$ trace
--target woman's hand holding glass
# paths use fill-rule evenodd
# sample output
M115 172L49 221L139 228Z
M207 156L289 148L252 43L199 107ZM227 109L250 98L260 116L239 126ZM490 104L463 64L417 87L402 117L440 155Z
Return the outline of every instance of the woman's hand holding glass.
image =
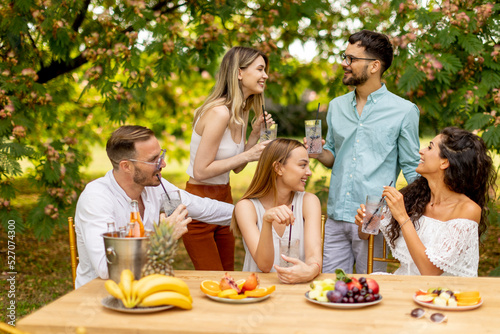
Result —
M262 113L252 125L252 130L251 135L257 137L255 138L259 138L260 136L261 125L264 123L264 118L267 125L273 124L275 123L273 119L271 114L265 112L265 115L263 114Z
M180 238L184 234L188 232L187 226L192 220L192 218L188 217L188 211L185 205L181 203L176 209L169 217L166 217L165 213L160 213L160 223L167 223L174 226L174 230L173 235L176 240Z
M281 282L287 284L291 284L305 282L309 281L317 276L319 270L317 264L308 265L299 259L291 257L286 256L281 254L284 260L292 264L292 266L285 268L274 264L278 277Z

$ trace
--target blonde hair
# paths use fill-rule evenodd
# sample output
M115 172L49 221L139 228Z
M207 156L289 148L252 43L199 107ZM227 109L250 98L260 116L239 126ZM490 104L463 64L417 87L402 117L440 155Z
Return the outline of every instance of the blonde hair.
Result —
M305 148L305 146L297 140L284 138L278 138L267 145L263 151L257 165L255 173L249 187L240 200L255 198L262 198L272 191L274 198L274 205L277 205L277 189L276 185L277 179L277 172L279 165L285 165L287 160L294 149L301 147ZM232 221L230 227L236 237L241 235L241 234L233 211Z
M260 51L255 49L244 47L233 47L224 56L216 77L216 83L211 93L202 106L195 110L193 124L203 115L205 111L224 104L230 110L231 116L228 124L235 124L244 125L244 117L249 110L253 107L255 114L255 118L251 121L254 122L262 113L262 107L264 104L264 93L249 96L245 101L238 75L240 69L244 69L251 65L259 56L263 57L265 64L265 71L268 72L268 59L266 55Z

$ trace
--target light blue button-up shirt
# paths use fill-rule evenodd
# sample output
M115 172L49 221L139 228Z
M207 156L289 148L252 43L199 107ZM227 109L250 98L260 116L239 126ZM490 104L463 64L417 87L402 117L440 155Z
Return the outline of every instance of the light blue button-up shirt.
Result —
M361 203L365 203L367 195L382 195L383 185L388 185L392 181L394 186L401 169L407 182L412 182L418 174L415 171L419 161L419 138L418 134L419 118L419 111L416 105L388 91L384 84L380 89L370 94L360 117L356 108L357 103L354 91L334 99L330 102L327 117L328 131L324 148L332 152L335 158L331 176L327 213L330 218L339 221L354 222L356 211Z

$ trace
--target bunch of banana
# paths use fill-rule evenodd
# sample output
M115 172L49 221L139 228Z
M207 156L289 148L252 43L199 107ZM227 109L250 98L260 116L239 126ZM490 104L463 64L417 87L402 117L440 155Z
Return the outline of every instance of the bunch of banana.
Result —
M120 283L118 284L112 280L105 281L105 289L114 297L121 300L126 308L132 308L137 306L142 307L149 307L165 305L173 305L185 309L192 309L192 298L188 287L186 283L180 279L175 277L158 274L147 275L139 280L134 280L133 273L127 269L122 271L120 278Z

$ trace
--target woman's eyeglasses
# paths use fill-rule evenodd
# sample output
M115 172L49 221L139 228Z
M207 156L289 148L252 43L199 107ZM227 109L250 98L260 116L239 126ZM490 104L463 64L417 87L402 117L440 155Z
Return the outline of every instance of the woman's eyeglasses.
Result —
M447 318L444 314L440 313L433 313L428 317L431 322L438 323L446 322ZM426 315L426 311L424 309L420 308L416 308L411 311L410 315L413 317L418 319L422 318Z

